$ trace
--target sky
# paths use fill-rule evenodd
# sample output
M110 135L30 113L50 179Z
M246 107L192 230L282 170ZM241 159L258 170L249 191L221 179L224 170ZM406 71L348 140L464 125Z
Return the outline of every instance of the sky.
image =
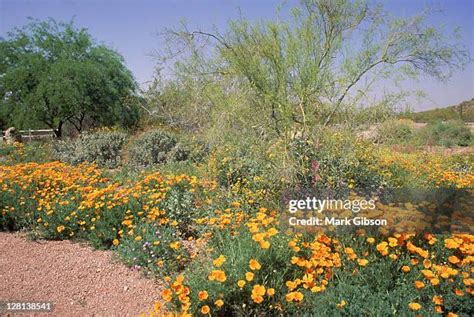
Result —
M7 32L15 27L20 27L28 22L28 16L41 20L51 17L59 21L68 21L73 18L77 26L87 28L94 38L118 51L124 56L127 66L132 72L142 88L147 87L153 76L157 60L152 57L153 53L163 47L163 38L158 35L164 28L177 27L184 18L190 26L204 30L212 30L214 26L221 30L225 30L227 21L236 18L241 14L250 19L270 19L274 17L275 8L283 1L271 0L64 0L0 0L0 36L5 37ZM443 25L448 28L461 27L463 40L474 59L474 0L392 0L384 1L385 7L391 14L409 16L421 11L427 5L432 5L443 10L439 13L428 21L435 25ZM445 84L429 78L422 78L418 81L405 82L402 87L412 90L423 90L427 96L425 100L413 102L413 109L422 110L453 105L474 97L474 62L463 71L458 72ZM291 6L297 0L288 0L286 5ZM391 87L379 87L383 90Z

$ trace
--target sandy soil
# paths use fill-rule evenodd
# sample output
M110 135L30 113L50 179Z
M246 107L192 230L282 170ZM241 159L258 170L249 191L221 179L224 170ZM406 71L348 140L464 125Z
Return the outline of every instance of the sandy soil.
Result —
M150 279L146 279L138 272L126 267L115 259L110 251L99 251L92 248L68 241L31 241L17 233L0 233L0 301L51 301L54 305L53 313L39 313L34 316L138 316L140 312L149 311L153 308L153 302L160 297L161 289L160 285ZM4 316L28 316L25 314L15 314L0 312Z

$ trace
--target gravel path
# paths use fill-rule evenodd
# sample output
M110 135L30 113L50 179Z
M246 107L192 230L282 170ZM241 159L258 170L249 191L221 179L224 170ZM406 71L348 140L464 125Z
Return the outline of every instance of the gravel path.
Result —
M14 300L19 301L50 301L55 305L52 313L35 314L40 316L138 316L140 312L149 311L153 308L153 302L160 297L160 286L151 280L142 277L140 273L132 270L124 265L116 261L110 251L100 251L68 241L30 241L20 234L4 233L0 232L0 301Z

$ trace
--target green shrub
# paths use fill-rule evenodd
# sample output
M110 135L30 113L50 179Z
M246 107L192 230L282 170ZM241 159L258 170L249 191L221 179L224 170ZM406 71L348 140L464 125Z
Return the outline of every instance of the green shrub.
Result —
M127 134L117 131L101 131L93 133L84 133L79 139L58 141L53 145L54 156L61 161L76 164L84 162L95 162L98 166L108 168L115 168L119 166L121 162L121 155L123 147L127 138Z
M380 125L378 129L376 141L381 143L390 144L400 144L409 143L413 141L414 132L414 128L412 120L405 120L401 119L399 120L390 120L386 121Z
M34 141L26 143L16 143L11 145L4 143L0 143L0 164L14 164L30 162L46 162L52 160L51 149L50 144L46 142L40 141Z
M176 137L168 133L158 130L152 130L141 135L133 141L128 151L129 159L129 164L140 167L144 167L175 161L183 161L187 160L189 156L189 152L185 146L179 142Z
M349 131L341 131L335 132L331 130L321 130L314 140L308 139L294 139L291 145L291 152L296 175L296 186L310 187L317 186L323 188L336 190L335 193L343 193L349 188L356 188L370 191L378 189L383 183L383 178L373 167L376 161L373 147L369 142L358 140Z
M418 136L420 142L431 145L448 146L446 147L457 146L469 146L472 142L473 138L472 133L468 127L461 121L453 120L449 120L444 122L438 121L430 123L419 131Z

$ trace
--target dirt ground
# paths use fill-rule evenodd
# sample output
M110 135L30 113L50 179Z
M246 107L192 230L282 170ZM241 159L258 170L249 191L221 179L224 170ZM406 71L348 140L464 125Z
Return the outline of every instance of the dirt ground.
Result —
M153 302L160 297L161 289L160 285L150 279L144 278L140 272L131 269L120 263L115 259L110 251L99 251L92 248L68 241L30 241L23 235L16 233L0 233L0 302L17 301L29 302L34 301L48 301L53 303L54 307L52 313L38 313L33 315L38 316L137 316L142 312L153 310ZM28 316L28 314L13 314L0 311L1 316Z

